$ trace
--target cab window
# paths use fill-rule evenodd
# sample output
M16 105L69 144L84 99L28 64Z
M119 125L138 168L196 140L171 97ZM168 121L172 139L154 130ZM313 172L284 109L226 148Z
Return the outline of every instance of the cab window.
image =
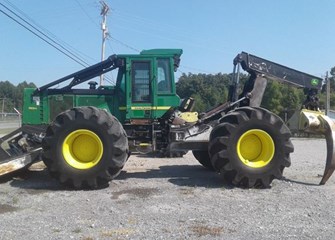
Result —
M121 92L122 93L124 94L126 89L125 76L125 70L123 68L119 68L119 70L117 78L117 87Z
M157 59L157 93L160 94L172 93L171 78L170 59L166 58L161 58Z
M117 95L119 96L119 101L121 104L125 104L126 100L126 83L125 72L125 68L119 68L117 79L116 87L117 91Z
M150 62L138 62L134 61L132 64L132 101L135 102L150 102Z

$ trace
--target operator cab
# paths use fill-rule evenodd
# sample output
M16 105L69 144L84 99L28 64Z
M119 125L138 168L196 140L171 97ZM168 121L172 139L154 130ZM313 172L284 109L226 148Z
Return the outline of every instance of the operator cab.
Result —
M117 55L126 63L119 69L116 86L117 102L114 110L119 112L122 120L136 124L137 123L141 124L145 123L150 124L152 120L161 117L169 108L179 106L180 99L176 93L174 73L178 68L182 51L181 49L155 49L151 50L144 50L138 55Z

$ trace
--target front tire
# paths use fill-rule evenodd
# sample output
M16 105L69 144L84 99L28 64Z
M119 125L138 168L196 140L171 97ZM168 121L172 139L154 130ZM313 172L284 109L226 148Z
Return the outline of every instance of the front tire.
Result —
M128 142L126 134L122 126L117 119L105 111L94 107L79 107L64 112L58 115L53 123L48 126L45 137L42 144L43 150L42 158L50 173L54 177L64 184L69 185L78 189L85 188L100 188L108 185L109 182L119 174L125 163L128 157Z
M227 182L237 186L250 188L253 187L265 188L269 187L274 178L281 179L284 168L290 166L290 158L289 154L293 151L293 146L290 140L291 134L289 130L282 120L276 115L265 109L260 108L242 107L226 115L220 120L220 124L215 127L212 132L210 137L209 152L214 169L221 173Z

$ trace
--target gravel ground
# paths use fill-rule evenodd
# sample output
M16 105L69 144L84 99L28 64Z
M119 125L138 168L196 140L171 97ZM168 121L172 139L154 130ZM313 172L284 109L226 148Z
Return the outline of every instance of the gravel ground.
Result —
M328 239L334 239L335 211L331 210L335 201L335 176L324 186L319 186L326 158L326 144L324 140L293 139L295 151L291 156L293 165L285 170L285 180L274 180L271 189L258 190L233 188L224 184L218 175L208 171L198 164L190 152L184 158L168 159L149 158L141 155L131 156L120 176L112 182L108 188L94 191L74 191L60 186L55 180L51 179L41 163L33 165L31 169L18 177L14 177L3 180L0 185L0 239L181 239Z

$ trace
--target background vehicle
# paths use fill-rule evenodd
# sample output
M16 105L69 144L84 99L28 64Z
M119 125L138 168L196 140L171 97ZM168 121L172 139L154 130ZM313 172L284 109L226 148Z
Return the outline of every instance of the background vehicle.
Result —
M290 165L290 154L293 150L290 130L281 118L260 106L268 78L308 89L306 99L303 104L306 109L296 114L288 125L293 129L325 134L327 141L327 163L324 176L321 183L325 183L334 170L333 122L319 111L316 95L322 84L322 79L269 61L243 52L234 59L234 72L228 102L200 114L192 111L194 104L193 98L185 99L180 103L180 99L176 94L174 72L178 68L182 49L154 49L143 51L137 55L114 55L102 62L57 80L37 89L25 89L23 116L21 128L1 138L2 146L0 150L0 176L28 166L41 156L50 173L61 182L79 188L97 188L107 185L109 181L118 175L129 156L129 147L140 149L144 147L148 150L169 155L173 153L181 154L191 149L195 157L206 168L219 172L228 182L240 187L268 187L274 178L281 178L285 167ZM113 70L118 70L116 86L99 86L93 81L88 82L89 88L80 88L82 83ZM251 75L239 94L239 78L240 66Z

